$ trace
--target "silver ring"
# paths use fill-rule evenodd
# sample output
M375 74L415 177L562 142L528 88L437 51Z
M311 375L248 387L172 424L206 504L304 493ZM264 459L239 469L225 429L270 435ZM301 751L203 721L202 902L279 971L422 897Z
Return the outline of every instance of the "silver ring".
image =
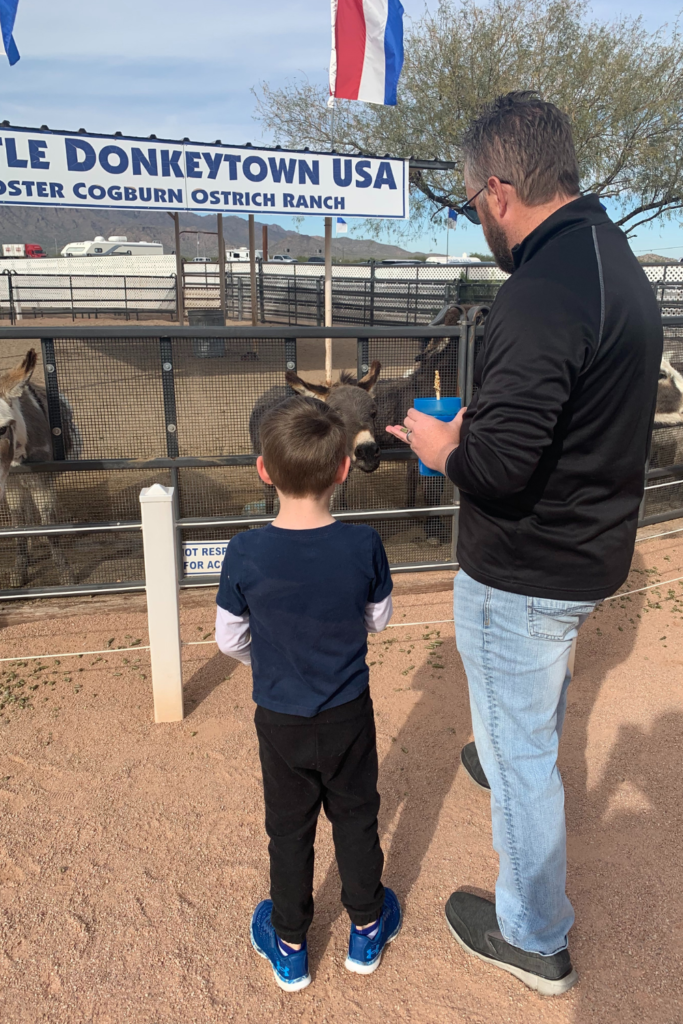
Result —
M410 445L411 441L412 430L408 430L406 433L405 438L406 436L406 442Z

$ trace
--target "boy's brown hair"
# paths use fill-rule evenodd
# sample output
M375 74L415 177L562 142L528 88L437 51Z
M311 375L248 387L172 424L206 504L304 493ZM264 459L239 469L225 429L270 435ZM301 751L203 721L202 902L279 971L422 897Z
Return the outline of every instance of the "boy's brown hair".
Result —
M336 473L346 453L347 440L343 421L329 406L318 400L302 396L297 396L288 399L265 414L260 427L261 450L266 470L276 488L284 494L296 497L318 496L333 484Z

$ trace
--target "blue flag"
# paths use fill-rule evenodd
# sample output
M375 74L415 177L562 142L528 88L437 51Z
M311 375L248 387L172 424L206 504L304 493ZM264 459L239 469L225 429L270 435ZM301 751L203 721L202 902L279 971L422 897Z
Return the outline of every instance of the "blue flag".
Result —
M458 213L449 207L448 212L448 217L447 224L448 228L455 228L457 221L458 217Z
M13 31L19 0L0 0L0 26L4 51L8 58L10 65L14 65L19 61L20 57L18 50L13 37Z

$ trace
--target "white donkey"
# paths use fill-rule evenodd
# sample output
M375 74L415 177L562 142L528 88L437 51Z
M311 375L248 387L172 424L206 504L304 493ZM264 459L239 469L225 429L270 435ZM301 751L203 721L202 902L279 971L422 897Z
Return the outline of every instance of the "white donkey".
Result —
M30 382L37 360L36 350L31 349L26 354L22 362L0 376L0 502L5 496L13 525L26 525L32 521L36 512L42 525L57 522L57 497L52 475L43 473L9 475L10 466L16 466L23 462L47 462L52 460L52 445L45 388ZM72 410L64 396L59 395L66 458L77 456L81 450L80 435L74 424ZM13 586L22 587L27 585L29 572L28 539L20 536L17 540L17 558L12 580ZM59 536L48 535L52 555L62 580L68 583L73 581L73 574L64 557Z

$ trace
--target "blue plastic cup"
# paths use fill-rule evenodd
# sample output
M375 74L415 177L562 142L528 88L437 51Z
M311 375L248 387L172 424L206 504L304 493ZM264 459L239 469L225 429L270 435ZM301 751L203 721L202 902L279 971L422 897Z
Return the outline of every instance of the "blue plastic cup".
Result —
M437 419L446 422L454 420L461 408L462 402L459 397L439 398L416 398L413 403L416 410L432 416ZM419 474L423 476L442 477L443 474L424 465L419 459Z

